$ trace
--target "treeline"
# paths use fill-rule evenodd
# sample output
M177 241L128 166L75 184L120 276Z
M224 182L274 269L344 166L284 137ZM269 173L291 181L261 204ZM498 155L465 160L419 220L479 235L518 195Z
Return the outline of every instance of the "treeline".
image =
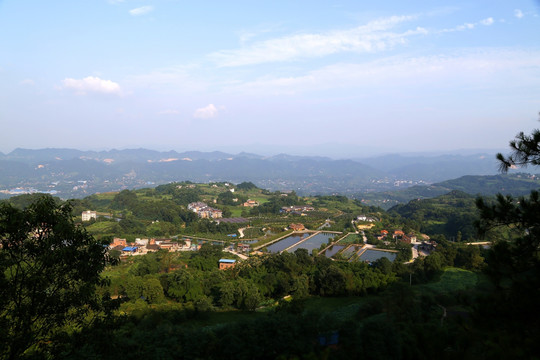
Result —
M290 193L284 194L278 191L273 193L269 199L269 201L251 209L250 211L250 215L255 216L262 214L279 214L282 207L288 206L303 205L306 203L302 198L298 197L294 191Z
M285 296L292 296L297 299L305 298L309 296L331 296L364 295L380 291L396 280L396 274L392 269L392 265L386 258L377 262L372 266L359 262L335 262L323 256L311 257L305 249L299 249L293 254L287 252L277 255L251 258L240 263L236 268L225 271L218 270L219 258L232 255L221 252L221 247L205 243L198 252L187 255L169 253L164 251L133 258L127 270L121 270L121 276L112 268L110 275L112 280L110 290L113 295L127 301L122 306L131 309L137 304L144 307L148 304L161 304L171 301L181 304L187 308L202 311L213 309L230 309L253 310L268 301L273 302Z
M457 241L473 239L477 237L475 222L478 218L478 211L475 204L475 197L460 191L453 191L448 194L431 199L413 200L406 204L397 205L388 210L389 214L402 219L407 225L410 228L423 233L432 234L443 234L447 239L452 239Z

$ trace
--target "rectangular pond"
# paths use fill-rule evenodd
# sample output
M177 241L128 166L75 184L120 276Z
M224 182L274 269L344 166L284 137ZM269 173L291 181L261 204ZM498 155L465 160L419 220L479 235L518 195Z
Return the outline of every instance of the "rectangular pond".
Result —
M349 247L348 248L340 253L342 258L346 260L348 260L352 257L358 252L361 247L361 245L355 246L354 245Z
M334 245L329 248L328 248L324 254L325 256L330 258L331 257L341 250L347 246L345 245Z
M394 261L397 256L397 253L372 249L368 249L359 257L359 261L364 261L373 262L383 257L385 257L392 262Z
M299 233L297 234L293 234L267 247L268 252L273 253L278 253L302 240L312 234L310 233Z
M330 239L332 239L337 235L332 233L319 233L299 244L288 250L288 252L294 253L298 249L302 248L307 250L310 255L313 249L319 249L322 244L327 244Z

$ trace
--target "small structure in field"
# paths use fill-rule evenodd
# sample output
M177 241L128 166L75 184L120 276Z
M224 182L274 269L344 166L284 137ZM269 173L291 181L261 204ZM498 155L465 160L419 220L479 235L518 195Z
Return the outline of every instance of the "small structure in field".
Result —
M220 259L219 262L219 269L221 270L225 269L234 268L236 264L236 260L232 259Z

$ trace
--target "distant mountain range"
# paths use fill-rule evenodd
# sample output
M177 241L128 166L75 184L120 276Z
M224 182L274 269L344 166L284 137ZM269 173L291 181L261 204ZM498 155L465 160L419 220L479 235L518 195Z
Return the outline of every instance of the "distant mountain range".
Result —
M401 187L409 187L420 184L429 184L468 175L493 175L497 173L497 165L493 154L420 156L388 155L370 158L337 160L319 156L297 156L285 154L265 156L245 152L234 154L216 151L212 152L189 151L185 152L168 151L164 152L145 149L112 150L106 151L83 151L72 149L44 149L34 150L18 148L7 154L0 154L0 188L7 197L10 189L17 187L42 191L52 191L63 197L82 197L94 192L114 191L126 188L140 188L175 181L187 180L197 182L230 181L235 183L250 181L262 188L273 190L294 190L301 194L327 194L331 193L352 194L394 190Z
M474 197L478 195L485 196L489 196L501 193L506 195L519 196L528 195L531 190L536 190L540 188L540 179L537 175L533 175L525 173L519 173L515 174L474 176L470 175L429 185L417 185L404 189L371 193L359 193L355 197L362 200L368 204L378 206L387 209L397 204L406 203L412 200L416 200L432 198L447 194L456 191L467 194Z

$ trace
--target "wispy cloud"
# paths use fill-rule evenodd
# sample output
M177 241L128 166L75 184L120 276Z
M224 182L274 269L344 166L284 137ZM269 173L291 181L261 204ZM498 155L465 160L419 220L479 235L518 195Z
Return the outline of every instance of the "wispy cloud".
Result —
M155 7L151 6L143 6L141 7L135 8L129 11L130 15L135 16L139 16L147 14L153 11Z
M489 26L493 24L494 23L494 19L491 17L484 19L480 21L480 25L481 24L485 26Z
M391 30L400 24L415 19L415 16L394 16L369 22L365 25L351 29L332 31L324 33L292 35L258 42L246 48L219 51L210 56L219 66L228 67L259 64L264 63L289 61L304 58L320 57L342 52L374 52L383 51L396 45L405 43L408 37L426 33L426 30L420 27L403 32L392 32Z
M479 50L465 53L420 57L393 57L365 63L344 63L331 65L308 72L304 75L287 77L266 77L229 88L229 92L247 95L273 95L306 93L316 91L334 90L340 88L354 88L371 92L381 88L389 89L393 88L400 89L430 84L438 87L459 84L470 86L487 87L495 83L515 84L528 85L520 79L527 78L531 79L528 83L533 84L540 75L540 52L517 51L504 49Z
M197 109L194 113L193 116L194 118L205 119L214 118L218 113L218 109L215 105L211 104L207 106L202 108Z
M62 88L74 91L77 95L85 95L89 93L97 93L115 95L121 95L122 93L120 85L110 80L104 80L97 77L90 76L82 79L65 78L62 82Z
M453 27L455 28L444 29L437 31L440 33L446 33L460 31L470 30L475 29L478 25L489 26L493 25L495 21L491 16L487 18L474 23L466 23Z
M525 16L523 12L519 9L515 9L514 12L514 16L519 19L523 18Z

